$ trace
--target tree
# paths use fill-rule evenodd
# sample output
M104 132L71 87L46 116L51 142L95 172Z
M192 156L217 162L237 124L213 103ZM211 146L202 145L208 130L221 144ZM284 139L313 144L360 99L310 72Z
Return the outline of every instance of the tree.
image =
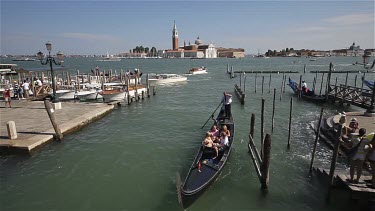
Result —
M286 48L286 52L289 52L289 48Z
M146 47L144 50L147 55L149 52L149 47Z
M277 56L277 51L275 49L273 52L273 56Z
M294 51L294 48L290 48L290 51Z

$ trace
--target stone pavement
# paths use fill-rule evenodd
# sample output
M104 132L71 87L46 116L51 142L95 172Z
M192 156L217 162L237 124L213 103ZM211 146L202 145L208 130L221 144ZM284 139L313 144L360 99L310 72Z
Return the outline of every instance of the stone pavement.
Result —
M30 151L39 146L53 139L54 130L45 108L43 101L12 100L12 108L5 108L4 102L0 102L0 148L15 148L23 150ZM62 102L62 109L55 111L56 120L61 130L64 135L77 129L97 119L111 111L115 106L101 103ZM8 121L14 121L16 125L18 137L12 140L8 139L7 127L6 125Z

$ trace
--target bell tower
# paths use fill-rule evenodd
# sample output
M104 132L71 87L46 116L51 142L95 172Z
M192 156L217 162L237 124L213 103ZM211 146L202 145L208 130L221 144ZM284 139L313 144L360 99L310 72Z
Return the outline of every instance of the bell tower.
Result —
M177 50L178 48L178 33L175 22L174 20L174 24L172 34L172 48L173 50Z

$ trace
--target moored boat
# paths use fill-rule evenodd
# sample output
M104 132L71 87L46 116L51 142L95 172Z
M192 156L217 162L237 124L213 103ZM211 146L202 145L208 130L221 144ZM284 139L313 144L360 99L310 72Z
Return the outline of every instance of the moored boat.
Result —
M232 115L231 117L225 119L223 106L219 114L216 119L217 124L220 129L225 125L230 132L230 136L228 139L229 143L221 153L220 150L218 155L214 160L212 157L203 146L200 146L198 153L195 158L193 164L192 164L184 182L182 185L178 184L178 194L179 200L185 209L189 207L215 180L219 175L223 169L229 157L232 147L234 139L235 126ZM178 181L180 179L178 176Z
M192 75L198 74L202 74L207 73L207 68L203 66L202 66L198 68L193 68L189 70L189 74L194 74Z
M325 95L316 95L314 91L315 90L308 90L307 92L303 92L301 96L302 98L306 100L311 101L322 103L324 103L326 100ZM300 88L298 84L293 80L289 78L289 84L287 84L291 87L295 94L299 95L299 90Z

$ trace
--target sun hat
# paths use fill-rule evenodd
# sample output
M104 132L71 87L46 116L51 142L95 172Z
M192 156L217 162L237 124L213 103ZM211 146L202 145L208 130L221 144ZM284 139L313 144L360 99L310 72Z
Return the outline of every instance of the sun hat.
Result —
M357 122L357 119L355 118L351 118L351 120L349 121L353 122Z

